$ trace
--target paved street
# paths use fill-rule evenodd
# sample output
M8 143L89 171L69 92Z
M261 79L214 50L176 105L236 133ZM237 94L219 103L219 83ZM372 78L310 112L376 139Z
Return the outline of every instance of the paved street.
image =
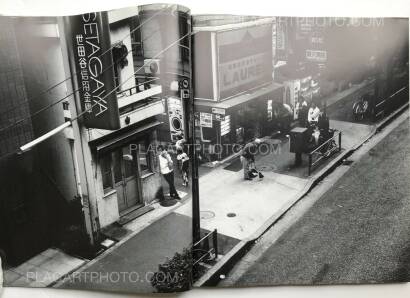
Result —
M345 166L346 172L330 184L327 189L293 225L276 239L267 232L261 239L228 275L228 279L221 284L228 285L295 284L362 283L408 281L410 277L410 209L410 145L409 123L407 118L375 146L363 155L360 159L349 166ZM230 275L238 277L229 281Z
M63 279L64 283L57 286L63 288L89 289L98 290L117 291L121 292L126 291L151 292L155 291L150 282L153 273L158 270L158 265L163 264L168 258L172 258L176 252L182 252L184 248L190 247L191 243L191 218L172 212L144 229L140 232L118 246L95 259L79 270L71 275Z

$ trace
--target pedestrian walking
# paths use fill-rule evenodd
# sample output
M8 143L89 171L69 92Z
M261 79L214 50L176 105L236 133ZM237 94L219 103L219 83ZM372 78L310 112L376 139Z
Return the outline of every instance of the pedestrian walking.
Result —
M188 176L189 162L189 158L187 154L181 149L178 149L178 151L177 160L181 162L181 169L183 182L182 185L187 187L189 182Z
M169 186L170 196L178 200L182 199L179 196L174 184L174 179L173 162L166 148L165 148L161 145L160 144L157 148L159 154L158 155L159 163L160 167L160 171L164 178L167 182Z
M260 139L256 139L253 141L248 143L243 147L240 158L242 163L243 168L244 180L251 180L255 177L254 176L251 171L251 165L254 164L255 160L255 156L257 152L258 146L261 142L261 140Z

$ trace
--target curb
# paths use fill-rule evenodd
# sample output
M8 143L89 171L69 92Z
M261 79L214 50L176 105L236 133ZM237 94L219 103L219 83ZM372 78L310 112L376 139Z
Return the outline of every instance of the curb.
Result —
M148 223L141 228L131 233L127 236L122 239L106 250L99 255L85 263L86 264L81 265L75 269L61 277L57 280L51 283L48 287L57 288L61 288L65 282L65 278L72 274L74 272L82 272L87 269L91 266L111 253L122 245L123 245L129 240L150 226L150 225L167 216L188 202L188 199L184 199L186 200L181 201L181 205L173 206L168 210L156 218L152 221Z
M287 213L294 205L305 197L318 183L338 166L342 160L349 156L382 129L390 123L402 113L409 108L409 103L407 103L391 114L379 123L375 124L375 129L359 144L341 154L318 173L312 177L303 189L295 196L295 200L291 201L288 205L284 206L277 212L273 215L255 232L251 236L246 238L241 241L204 275L199 280L194 283L194 287L215 286L220 280L220 276L228 273L232 269L242 256L246 254L257 240L259 238L271 227Z

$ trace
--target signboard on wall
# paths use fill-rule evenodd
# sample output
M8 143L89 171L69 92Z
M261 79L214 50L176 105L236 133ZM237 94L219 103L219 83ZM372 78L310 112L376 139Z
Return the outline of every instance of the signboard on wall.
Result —
M112 54L110 49L111 45L108 18L106 12L94 12L68 17L71 32L70 36L73 53L75 68L81 106L79 113L84 113L83 119L85 127L111 130L120 129L119 113L116 94L114 90L114 76Z
M272 81L272 24L265 24L263 25L236 29L217 33L218 59L218 73L219 99L225 99Z
M200 120L199 124L201 127L205 127L212 128L212 114L210 113L205 113L201 112L200 115Z
M216 114L225 115L225 109L221 108L212 107L214 108L211 109L213 114Z
M325 62L327 59L327 51L321 50L312 50L308 49L307 51L306 49L306 58L308 61L317 62Z

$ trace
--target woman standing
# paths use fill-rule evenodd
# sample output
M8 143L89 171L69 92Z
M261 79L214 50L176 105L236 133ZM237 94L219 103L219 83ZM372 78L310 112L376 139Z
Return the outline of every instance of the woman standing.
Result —
M157 149L159 153L158 157L159 159L160 171L164 178L167 182L169 185L170 196L178 200L180 200L181 199L178 194L175 187L174 182L173 162L170 155L169 154L166 149L162 145L158 145Z

